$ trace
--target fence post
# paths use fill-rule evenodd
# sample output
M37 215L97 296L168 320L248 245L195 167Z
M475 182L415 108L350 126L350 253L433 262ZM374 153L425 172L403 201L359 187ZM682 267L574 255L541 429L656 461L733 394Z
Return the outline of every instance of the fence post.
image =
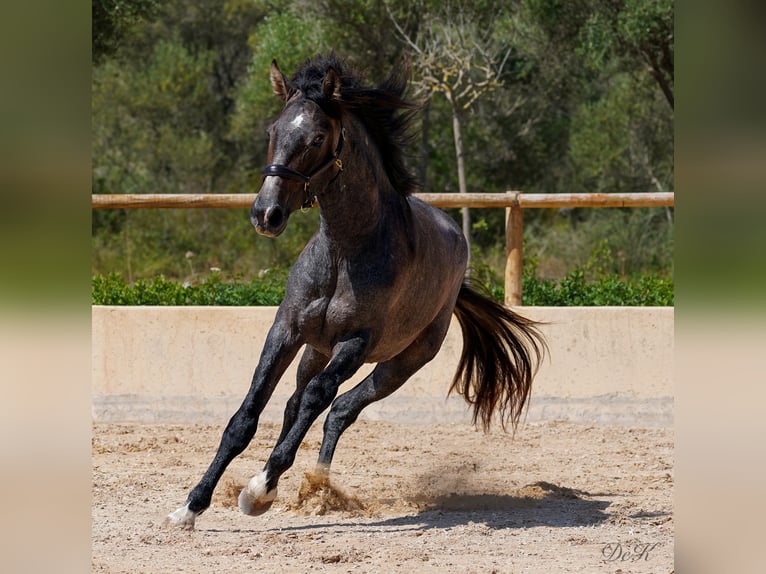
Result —
M511 207L506 208L506 256L505 279L505 292L504 301L506 306L517 306L522 304L522 254L523 232L523 210L519 204L519 199L517 194Z

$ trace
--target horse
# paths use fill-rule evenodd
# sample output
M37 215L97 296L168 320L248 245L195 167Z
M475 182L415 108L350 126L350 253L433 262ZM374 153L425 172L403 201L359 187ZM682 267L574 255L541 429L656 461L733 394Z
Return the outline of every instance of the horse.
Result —
M457 392L473 407L473 423L488 429L497 411L505 428L509 421L515 430L530 393L533 377L548 347L537 323L495 302L466 279L467 242L450 216L411 195L419 188L405 158L419 106L404 98L408 72L407 62L394 67L386 80L372 88L344 61L333 53L306 60L289 80L272 60L270 77L274 93L284 102L281 112L269 128L269 143L262 184L249 213L257 234L274 239L284 231L293 212L318 205L320 226L301 252L288 275L284 297L268 334L247 394L223 432L215 458L183 505L166 517L169 525L193 530L196 518L210 506L213 491L229 463L247 447L257 431L259 417L280 379L302 347L295 390L286 403L280 435L262 471L251 478L238 496L239 509L254 517L267 511L275 500L280 476L292 466L299 446L316 418L328 407L316 471L326 478L340 436L367 406L390 395L439 352L454 313L462 329L463 349L448 393ZM368 376L348 391L336 397L340 386L365 363L376 364Z

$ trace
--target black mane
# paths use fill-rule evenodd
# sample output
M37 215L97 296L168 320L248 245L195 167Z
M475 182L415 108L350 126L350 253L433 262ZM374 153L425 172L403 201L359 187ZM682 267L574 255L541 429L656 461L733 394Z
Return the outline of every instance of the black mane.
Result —
M361 76L333 53L327 56L319 56L303 62L290 81L291 92L300 91L302 95L318 104L325 112L334 117L338 117L343 109L350 111L363 123L368 133L376 144L381 156L385 172L394 189L402 195L408 195L419 188L419 183L407 165L405 151L413 138L413 122L419 107L403 98L407 82L407 67L394 68L388 78L377 87L367 87L363 85ZM341 102L330 100L323 94L322 83L329 69L334 69L341 79Z

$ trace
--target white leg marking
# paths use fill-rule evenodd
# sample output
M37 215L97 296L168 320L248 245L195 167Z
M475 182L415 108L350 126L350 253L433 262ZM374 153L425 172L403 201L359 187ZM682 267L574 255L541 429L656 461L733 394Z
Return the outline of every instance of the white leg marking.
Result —
M193 530L197 513L189 510L188 505L186 505L169 514L165 520L165 525L176 527L187 530Z
M270 508L277 495L277 488L267 492L267 478L266 471L262 471L261 473L251 478L247 485L242 490L238 499L238 504L241 511L245 514L252 516L256 516L264 513Z

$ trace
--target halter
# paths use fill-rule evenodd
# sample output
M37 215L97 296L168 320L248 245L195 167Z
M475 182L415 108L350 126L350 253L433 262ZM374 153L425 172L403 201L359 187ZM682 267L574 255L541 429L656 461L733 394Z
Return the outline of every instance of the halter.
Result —
M314 206L316 198L309 193L309 186L312 178L333 165L337 167L339 171L343 171L343 166L340 157L343 146L345 132L345 128L341 127L339 138L335 151L329 159L319 166L307 176L283 164L271 164L266 166L262 171L263 176L276 176L304 182L304 190L306 197L302 205L302 209L307 209Z

